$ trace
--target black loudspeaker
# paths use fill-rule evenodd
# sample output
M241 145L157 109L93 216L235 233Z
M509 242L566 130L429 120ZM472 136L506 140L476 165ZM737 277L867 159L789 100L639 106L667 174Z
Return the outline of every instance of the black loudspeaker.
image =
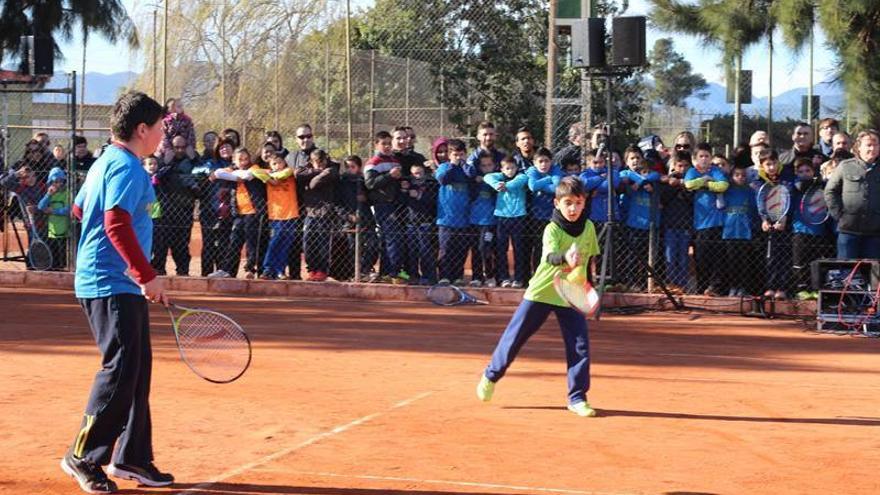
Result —
M605 22L604 18L590 18L572 22L571 27L571 47L572 67L578 68L591 67L602 67L606 65L605 46Z
M24 49L25 58L28 75L53 75L54 71L54 46L52 38L40 36L22 36L21 43Z
M612 66L644 66L646 62L646 16L634 16L632 17L618 17L612 19Z

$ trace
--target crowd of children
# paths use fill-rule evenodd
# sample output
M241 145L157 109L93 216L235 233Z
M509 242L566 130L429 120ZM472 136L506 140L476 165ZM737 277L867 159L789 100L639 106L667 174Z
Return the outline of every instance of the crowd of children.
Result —
M761 294L783 300L793 291L810 294L809 262L833 254L834 221L816 225L804 222L795 205L783 219L772 223L760 216L756 196L763 184L789 187L794 206L808 188L820 187L823 179L816 160L802 157L787 165L762 141L744 151L753 161L714 155L711 146L686 139L669 151L654 137L611 157L598 150L587 150L580 162L554 163L550 149L536 147L529 128L516 131L517 153L506 154L495 146L495 127L487 121L477 127L477 147L470 152L464 140L440 138L432 144L430 161L413 151L411 131L403 127L374 135L372 157L348 156L338 164L313 144L309 126L297 128L298 138L310 144L292 153L281 146L281 134L271 132L256 156L243 147L233 129L212 136L212 148L195 158L190 121L175 101L166 126L173 133L185 128L187 136L167 136L156 156L143 160L159 200L151 213L156 224L153 259L164 270L166 251L171 247L180 275L187 274L188 257L179 261L173 246L188 242L193 216L199 220L202 239L201 276L235 277L241 268L247 278L299 279L304 258L308 281L355 279L427 285L443 283L523 288L540 263L540 234L551 219L555 190L563 176L578 176L587 194L587 213L599 232L612 219L615 256L612 282L634 291L646 291L649 268L674 292L737 296ZM70 230L66 176L60 168L52 169L44 183L26 165L2 177L2 185L22 198L52 246L58 269L66 265L64 244ZM170 211L183 208L189 224L169 220ZM768 258L761 247L772 234L776 247ZM185 170L174 160L196 160Z

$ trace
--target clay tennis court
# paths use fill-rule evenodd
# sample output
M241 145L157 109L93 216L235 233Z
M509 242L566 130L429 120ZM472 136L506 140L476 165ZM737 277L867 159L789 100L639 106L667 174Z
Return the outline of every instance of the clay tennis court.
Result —
M181 296L179 302L219 309L240 321L254 339L254 361L246 376L231 385L213 385L196 377L178 358L167 317L159 307L153 307L154 364L152 406L157 465L176 474L178 485L163 489L139 489L131 482L119 482L122 493L362 495L535 494L776 494L830 493L865 494L880 492L880 414L877 397L880 386L879 340L811 334L799 323L702 314L648 313L632 316L608 315L591 326L593 387L589 397L601 417L579 418L565 410L564 353L554 320L528 344L488 405L476 400L473 387L513 307L499 305L444 308L418 303L201 296ZM80 493L76 483L62 473L57 464L75 435L98 358L84 318L70 291L0 289L0 493Z

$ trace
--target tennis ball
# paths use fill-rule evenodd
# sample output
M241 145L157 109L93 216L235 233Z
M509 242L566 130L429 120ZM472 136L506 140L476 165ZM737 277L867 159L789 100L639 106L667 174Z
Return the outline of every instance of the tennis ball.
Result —
M569 273L566 277L569 282L577 284L584 284L586 281L586 271L581 267L577 267Z

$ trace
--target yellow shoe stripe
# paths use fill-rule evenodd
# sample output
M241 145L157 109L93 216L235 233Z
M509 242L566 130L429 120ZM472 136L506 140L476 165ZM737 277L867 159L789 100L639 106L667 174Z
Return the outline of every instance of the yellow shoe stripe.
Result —
M93 425L95 420L95 416L91 415L85 415L86 423L80 431L77 437L74 447L74 451L73 453L76 458L82 458L87 438L90 430Z

